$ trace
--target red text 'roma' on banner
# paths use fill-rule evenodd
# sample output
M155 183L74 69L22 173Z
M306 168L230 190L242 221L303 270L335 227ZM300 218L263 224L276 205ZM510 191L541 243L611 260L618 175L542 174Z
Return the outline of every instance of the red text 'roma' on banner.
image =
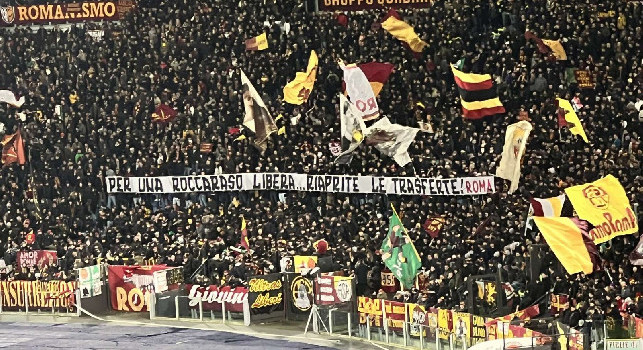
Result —
M359 11L373 9L383 9L388 7L399 8L427 8L431 6L432 0L317 0L319 5L319 9L323 11L335 11L339 10L350 11Z
M0 26L21 25L26 25L42 23L60 23L90 21L109 21L122 19L124 15L135 7L135 2L132 0L119 0L117 1L92 1L62 4L43 4L27 6L10 6L0 7Z
M236 174L213 175L172 176L152 177L127 177L113 176L107 177L106 186L108 193L186 193L199 192L210 193L228 191L246 191L265 190L346 193L375 193L405 195L483 195L495 192L494 177L489 176L454 178L389 177L332 175L316 175L289 173L238 173Z

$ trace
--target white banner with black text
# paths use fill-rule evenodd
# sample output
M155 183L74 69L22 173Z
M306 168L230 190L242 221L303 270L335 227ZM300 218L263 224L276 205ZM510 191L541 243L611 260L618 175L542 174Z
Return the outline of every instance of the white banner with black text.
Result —
M401 195L483 195L495 192L494 176L450 178L390 177L366 176L334 175L314 175L290 173L244 173L238 174L152 177L127 177L111 176L106 178L107 193L149 193L153 194L207 192L268 190L283 191L327 192L360 194L375 193Z

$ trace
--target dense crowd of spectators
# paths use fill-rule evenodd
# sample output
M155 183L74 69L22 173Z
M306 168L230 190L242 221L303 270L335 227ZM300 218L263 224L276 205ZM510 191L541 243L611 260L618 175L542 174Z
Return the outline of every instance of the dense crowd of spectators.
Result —
M643 313L641 271L626 259L638 240L638 234L620 237L600 246L604 269L589 275L566 275L546 246L541 270L529 273L530 245L544 243L537 231L524 230L529 197L558 196L564 188L613 173L621 182L636 209L642 194L640 130L642 100L641 5L635 1L576 1L514 0L436 1L430 9L399 11L429 45L418 58L377 24L385 11L348 12L348 26L339 25L334 12L308 13L300 2L292 0L140 1L136 10L121 22L53 29L18 27L5 30L0 37L0 85L27 97L21 110L0 105L0 119L8 134L21 127L28 155L28 164L0 169L0 245L6 263L13 263L17 250L56 249L60 264L45 269L17 270L5 279L71 279L74 268L102 261L133 264L140 257L173 266L184 266L186 277L208 284L241 283L251 274L279 271L283 256L314 254L313 242L324 238L335 266L356 277L360 294L380 294L382 263L378 250L387 231L391 202L395 205L422 259L427 285L406 297L430 305L458 308L465 299L467 276L498 273L515 287L516 308L543 301L548 291L570 294L574 308L570 324L601 314L619 318L628 313ZM499 162L506 126L516 121L520 111L527 111L534 128L524 157L519 191L508 195L505 180L496 179L497 194L474 197L422 197L294 192L249 192L173 195L106 195L105 175L146 176L256 172L294 172L316 174L352 174L442 177L493 175ZM431 124L434 132L419 132L409 150L413 161L404 168L366 144L359 147L350 166L335 166L328 144L339 139L338 96L342 73L336 62L391 62L396 68L378 98L381 111L395 123L416 127L419 121ZM471 123L461 117L458 94L449 65L464 58L464 72L492 73L507 113ZM252 146L253 134L240 141L227 131L242 124L243 108L239 68L244 70L266 102L279 127L286 126L286 135L273 134L263 156ZM305 67L312 49L319 54L318 78L309 101L300 107L283 103L282 87ZM578 113L591 143L587 144L557 126L555 97L579 97L584 106ZM523 34L528 30L545 39L562 39L568 61L548 61ZM582 90L565 76L570 66L588 70L595 76L596 88ZM152 123L150 115L161 102L178 110L178 118L167 125ZM270 48L264 51L245 51L244 40L266 31ZM435 240L422 227L428 217L444 216L447 222ZM246 219L251 252L239 255L240 229L241 215ZM94 27L105 31L98 42L86 32ZM212 153L200 153L200 143L213 143ZM24 238L33 230L35 242Z

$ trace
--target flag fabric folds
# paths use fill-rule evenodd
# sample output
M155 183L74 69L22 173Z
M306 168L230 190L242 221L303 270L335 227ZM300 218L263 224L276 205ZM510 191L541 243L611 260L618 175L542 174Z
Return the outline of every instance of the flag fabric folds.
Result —
M530 199L530 203L533 211L533 216L558 217L562 216L563 206L567 201L566 194L561 195L556 197L546 198L534 198Z
M376 119L379 115L379 109L376 98L378 96L394 69L394 65L389 63L372 62L361 64L353 64L345 65L340 62L340 66L344 72L343 83L343 88L349 96L350 100L358 109L365 120L371 120ZM370 89L366 86L370 84Z
M392 35L399 40L406 43L413 52L419 53L423 51L427 43L420 39L414 30L414 28L402 20L400 18L394 11L389 11L389 13L381 24L382 28L383 28Z
M381 246L382 258L385 264L400 282L404 288L409 289L413 287L414 282L417 272L421 265L421 260L414 246L394 208L390 219L388 233Z
M528 121L520 121L510 125L507 128L501 160L496 172L496 176L511 181L509 193L513 193L518 187L520 177L521 165L521 160L525 152L528 138L533 126Z
M642 266L643 266L643 234L641 235L640 236L639 241L637 245L634 250L630 253L629 257L630 261L633 265Z
M353 64L344 66L345 65L339 64L343 71L343 77L346 87L346 91L350 100L360 112L360 116L365 120L371 120L376 119L379 115L379 109L374 91L370 83L365 74L357 65Z
M567 126L570 128L570 132L574 135L580 135L585 142L589 144L588 139L583 127L570 101L560 98L556 98L558 105L564 112L564 123L559 117L559 126Z
M295 105L300 105L308 100L308 98L313 89L317 74L318 61L318 57L315 51L312 50L308 63L306 72L297 72L295 78L286 85L283 90L285 102Z
M433 239L437 238L440 232L444 226L446 222L445 218L441 216L434 216L436 217L431 217L426 220L422 227Z
M590 236L596 244L603 243L617 236L638 232L638 222L632 209L625 191L623 187L615 177L611 175L607 176L593 182L566 188L565 191L577 214L581 219L589 221L595 227L590 232Z
M0 102L6 103L17 108L19 108L23 105L25 101L25 97L23 96L18 99L17 100L15 95L12 91L8 90L0 90Z
M452 70L456 84L458 88L461 100L462 109L464 117L470 119L479 119L488 116L505 112L505 108L499 99L497 90L490 74L484 74L464 73L452 65Z
M5 135L1 142L2 146L2 162L5 166L13 163L17 163L21 165L26 164L26 159L24 149L24 143L21 134L20 129L16 133L9 135Z
M244 247L247 250L249 250L249 243L248 239L247 234L246 222L244 217L241 217L241 238L240 245Z
M551 60L567 60L567 56L563 46L560 40L551 40L541 39L528 30L525 34L525 40L533 40L537 45L540 53L548 55L547 58Z
M571 274L582 272L589 274L593 272L593 264L587 249L583 240L583 235L579 226L572 218L560 217L534 217L533 219L546 241L567 272Z
M384 85L389 78L394 69L394 65L390 63L370 62L368 63L358 64L358 68L363 72L370 84L374 94L377 98Z
M243 125L255 133L255 145L262 153L266 151L268 138L272 133L277 131L277 127L274 121L270 115L268 109L250 81L241 69L241 78L243 89L243 100L245 112L243 123Z
M551 51L551 53L556 60L567 60L567 56L563 46L560 40L549 40L543 39L542 41Z
M411 159L408 153L408 148L413 141L419 129L391 123L387 117L383 117L366 130L366 143L375 147L383 154L393 158L399 166L404 166L409 163Z
M245 43L246 50L253 51L259 51L264 50L268 48L268 44L266 32L255 37L246 40Z
M179 113L171 107L165 104L162 104L157 107L155 111L152 115L152 121L159 123L168 123L174 120Z
M352 159L352 153L363 141L366 128L365 124L358 111L352 103L342 94L339 95L340 103L341 147L341 151L336 158L335 162L339 164L349 164Z

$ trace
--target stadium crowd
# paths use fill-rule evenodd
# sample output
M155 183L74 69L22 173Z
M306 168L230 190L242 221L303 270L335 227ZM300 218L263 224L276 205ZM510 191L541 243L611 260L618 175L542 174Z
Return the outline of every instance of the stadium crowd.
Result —
M283 256L316 254L312 242L325 238L334 267L356 276L359 294L381 295L382 260L379 253L393 202L421 257L427 285L405 296L429 305L458 308L465 297L467 276L498 273L515 288L516 308L542 302L549 291L569 294L574 307L564 320L575 327L580 319L609 315L619 319L627 313L643 313L641 271L626 258L638 241L638 234L618 237L600 246L603 270L568 276L545 246L542 267L533 277L529 274L530 245L544 243L537 230L524 230L529 197L557 197L565 188L612 174L621 181L636 211L642 198L640 131L642 99L641 6L637 1L436 0L431 8L398 10L428 44L419 58L378 26L385 11L349 12L347 25L339 24L336 13L307 11L301 2L292 0L139 1L136 10L119 23L88 24L64 29L14 27L0 35L0 87L27 97L22 109L0 106L0 119L7 134L21 128L28 156L27 164L6 166L0 170L0 246L6 263L13 263L18 250L56 249L60 264L43 269L16 270L3 279L72 279L76 268L97 262L134 263L136 256L173 266L184 266L185 276L204 284L243 283L250 274L279 271ZM496 194L476 197L429 197L272 191L173 195L108 195L105 191L105 176L147 176L257 172L444 177L494 175L499 161L507 125L516 122L521 111L526 111L534 127L524 159L519 190L508 195L508 182L496 178ZM334 165L328 142L339 140L338 96L343 82L338 62L391 62L396 68L377 99L382 113L395 123L416 127L419 121L430 124L433 132L419 132L409 150L412 162L403 168L366 144L359 147L350 165ZM492 74L507 113L472 122L463 119L450 64L464 58L464 71ZM245 141L228 131L241 125L244 115L239 68L243 69L262 96L279 127L285 126L286 134L273 134L263 155L252 145L253 135L244 129ZM312 49L319 54L318 78L308 103L298 107L283 103L282 87L299 71L304 71ZM584 106L578 113L590 140L589 145L557 126L555 97L579 97ZM568 61L548 61L523 34L528 30L543 38L562 39ZM581 89L565 75L568 67L587 69L595 75L595 89ZM151 115L160 102L172 106L180 115L167 125L152 122ZM264 51L245 51L244 40L266 31L270 48ZM422 225L436 215L447 219L437 238L430 237ZM247 222L250 252L242 255L239 248L241 215ZM105 30L99 43L86 33L91 27ZM200 143L213 143L211 153L201 153ZM26 239L32 229L36 239Z

